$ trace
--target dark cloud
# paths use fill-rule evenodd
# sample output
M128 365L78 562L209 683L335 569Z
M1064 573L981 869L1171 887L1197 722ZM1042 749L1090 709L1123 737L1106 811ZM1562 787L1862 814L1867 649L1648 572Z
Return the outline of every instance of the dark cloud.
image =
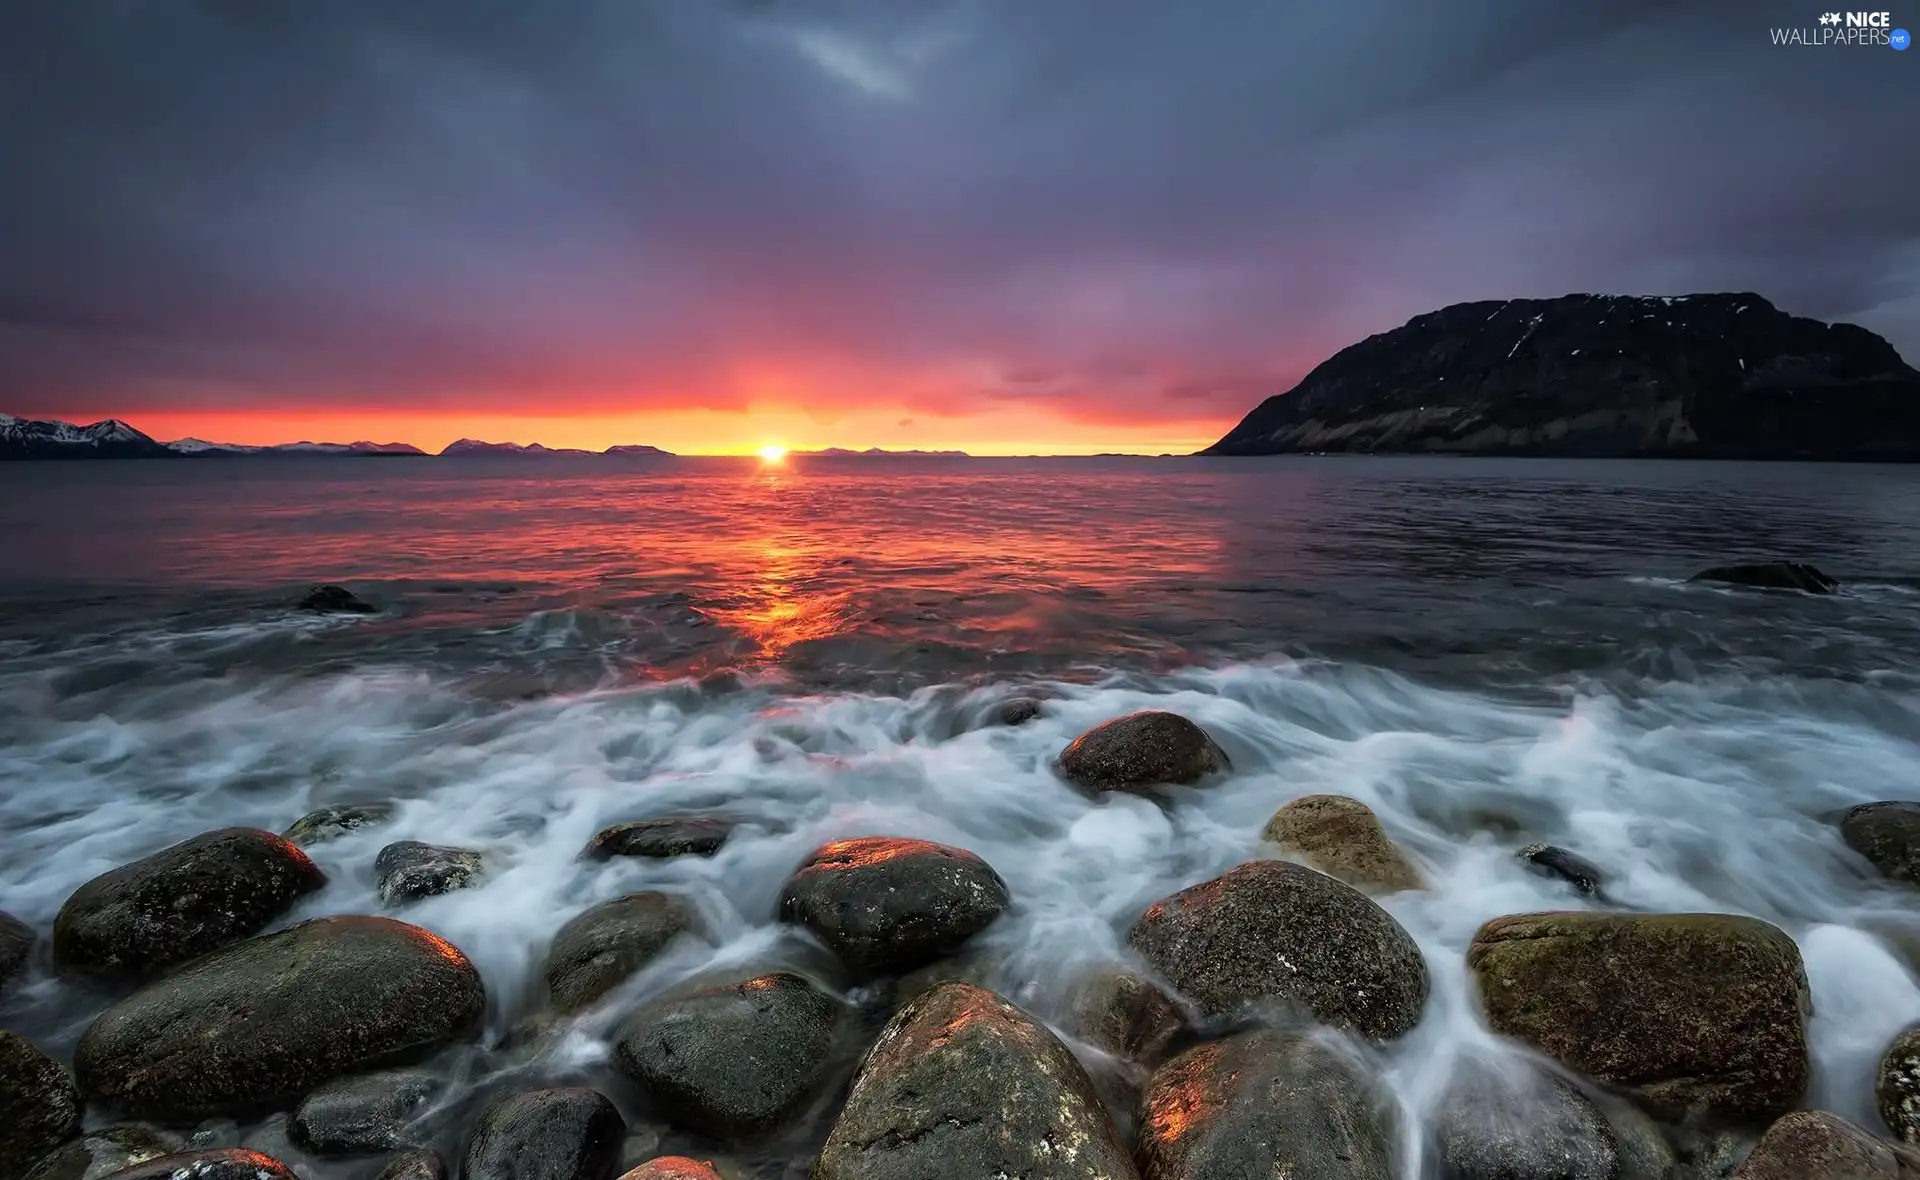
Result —
M1776 48L1767 29L1815 22L1798 4L1619 0L1169 4L1161 0L765 2L430 0L280 4L227 0L118 1L0 8L0 402L15 411L281 404L434 407L743 405L776 386L823 417L866 400L948 415L1018 400L1105 420L1232 415L1347 342L1449 301L1571 292L1757 289L1795 312L1863 322L1920 354L1920 163L1903 147L1920 58L1885 49Z

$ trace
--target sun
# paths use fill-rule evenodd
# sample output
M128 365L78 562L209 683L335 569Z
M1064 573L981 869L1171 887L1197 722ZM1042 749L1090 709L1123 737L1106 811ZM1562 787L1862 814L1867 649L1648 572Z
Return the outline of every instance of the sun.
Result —
M776 444L769 444L759 448L757 453L763 462L770 464L777 464L782 462L788 454L788 447Z

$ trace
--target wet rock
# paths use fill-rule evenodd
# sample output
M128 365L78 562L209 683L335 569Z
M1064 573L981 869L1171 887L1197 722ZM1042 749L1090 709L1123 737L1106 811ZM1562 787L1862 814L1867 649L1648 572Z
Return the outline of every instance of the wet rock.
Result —
M1375 814L1363 803L1343 796L1315 795L1296 800L1279 809L1265 828L1262 838L1300 857L1311 867L1368 892L1391 892L1426 888L1423 878L1389 836Z
M593 1089L570 1087L527 1091L497 1100L482 1114L468 1137L461 1166L462 1180L608 1180L617 1174L626 1124L612 1102Z
M69 1143L44 1156L23 1180L96 1180L142 1163L185 1150L185 1144L179 1137L145 1124L130 1123L103 1127Z
M390 1159L377 1176L375 1180L447 1180L447 1167L440 1155L432 1150L412 1150L399 1153Z
M806 1110L831 1079L848 1013L843 1004L798 975L777 972L736 983L672 993L641 1006L615 1031L614 1062L674 1125L717 1138L758 1136L788 1123Z
M485 994L479 975L459 949L422 929L381 917L349 916L319 919L215 952L146 987L107 1011L83 1034L74 1057L82 1091L97 1103L137 1115L182 1122L291 1106L308 1091L344 1076L419 1059L474 1032L485 1009Z
M298 602L298 609L324 613L377 613L378 608L360 599L341 586L328 584L315 586Z
M327 878L303 851L281 836L253 828L231 828L205 833L95 878L77 889L57 914L51 943L59 964L86 973L115 977L145 977L227 945L261 929L289 910L301 897L323 887Z
M992 716L995 723L1008 727L1018 727L1042 716L1044 711L1040 701L1034 698L1022 696L1009 698L998 703L993 709Z
M82 1109L79 1094L66 1070L23 1038L11 1032L0 1031L0 1111L6 1115L0 1122L0 1177L20 1176L38 1159L75 1136L79 1130Z
M412 1124L444 1088L437 1076L422 1071L391 1071L344 1078L322 1085L308 1094L293 1113L289 1126L290 1139L299 1146L321 1156L381 1153L422 1144Z
M1681 1180L1676 1152L1657 1124L1635 1106L1614 1096L1604 1094L1594 1099L1609 1123L1620 1160L1619 1180Z
M285 838L299 846L307 848L341 838L361 829L378 826L390 822L396 812L394 803L375 802L324 807L311 812L293 823L284 834Z
M26 974L37 939L32 929L10 914L0 910L0 993L4 993L10 986Z
M281 1161L299 1174L306 1176L312 1172L311 1159L293 1140L290 1134L290 1116L283 1111L272 1115L250 1130L242 1139L239 1146L244 1149L255 1151Z
M1877 1111L1889 1131L1898 1139L1910 1145L1920 1145L1920 1026L1913 1026L1900 1033L1884 1052L1878 1066L1875 1089Z
M1869 862L1885 877L1910 884L1920 884L1920 802L1888 801L1859 805L1846 812L1838 825L1846 843Z
M1157 1066L1187 1027L1186 1013L1158 985L1136 972L1115 966L1103 966L1086 973L1076 982L1069 1000L1068 1026L1073 1035L1118 1059Z
M1543 843L1535 843L1523 847L1516 855L1530 871L1539 875L1560 879L1584 895L1603 899L1606 876L1600 868L1587 859L1560 847Z
M600 860L622 857L666 859L687 855L711 857L722 848L737 825L735 821L709 817L688 816L645 819L613 825L598 832L582 852L582 858Z
M1677 1164L1673 1180L1727 1180L1751 1149L1758 1136L1742 1133L1726 1127L1685 1126L1674 1128L1673 1134Z
M1621 1161L1612 1126L1591 1100L1562 1078L1524 1066L1472 1064L1451 1080L1434 1117L1435 1140L1444 1180L1621 1180Z
M1658 1117L1671 1121L1703 1115L1734 1122L1763 1120L1796 1108L1806 1091L1810 1070L1805 1030L1807 985L1798 950L1787 934L1757 919L1724 915L1563 913L1504 916L1481 927L1466 956L1492 1030L1526 1043L1585 1076L1628 1092Z
M625 1174L620 1180L722 1180L721 1173L716 1170L709 1161L698 1160L683 1156L674 1156L655 1159L642 1164Z
M1770 562L1712 567L1694 575L1689 581L1713 583L1751 588L1793 590L1811 594L1832 594L1840 583L1810 564L1795 562Z
M1254 1005L1301 1006L1321 1022L1380 1042L1397 1038L1418 1024L1429 990L1428 968L1410 935L1381 907L1352 887L1304 866L1282 861L1254 861L1153 904L1132 927L1128 941L1158 973L1209 1016L1228 1016Z
M242 1133L239 1123L230 1119L211 1119L201 1123L188 1135L187 1148L194 1149L240 1146Z
M902 973L924 966L950 953L991 924L1011 903L1006 884L990 866L970 852L921 840L890 837L870 837L829 843L816 850L786 883L779 900L782 920L806 927L856 971L869 975Z
M375 857L375 871L379 892L384 904L395 905L452 892L474 885L486 869L484 854L466 849L433 845L415 841L401 841L385 846Z
M284 1163L264 1153L242 1148L212 1148L184 1152L150 1159L109 1175L112 1180L298 1180L296 1173Z
M1058 771L1071 783L1090 794L1112 791L1151 795L1158 786L1195 784L1207 777L1231 769L1227 755L1204 729L1182 716L1162 711L1142 711L1107 722L1082 734L1060 754Z
M589 1007L649 963L682 935L696 934L702 929L698 913L684 899L660 892L643 892L616 898L592 907L565 924L554 936L543 971L556 1009L567 1014Z
M1144 1180L1210 1180L1215 1177L1326 1177L1330 1180L1392 1180L1395 1131L1391 1097L1357 1060L1337 1047L1304 1034L1263 1029L1204 1044L1173 1059L1153 1076L1140 1109L1137 1152Z
M1133 1162L1080 1064L1052 1033L1020 1009L991 993L964 983L948 983L920 996L891 1019L863 1062L844 1107L813 1168L812 1180L959 1180L976 1177L1017 1176L1063 1180L1133 1180Z
M1920 1175L1920 1155L1878 1139L1838 1116L1822 1111L1799 1111L1787 1114L1772 1124L1746 1159L1733 1173L1733 1180L1913 1180Z

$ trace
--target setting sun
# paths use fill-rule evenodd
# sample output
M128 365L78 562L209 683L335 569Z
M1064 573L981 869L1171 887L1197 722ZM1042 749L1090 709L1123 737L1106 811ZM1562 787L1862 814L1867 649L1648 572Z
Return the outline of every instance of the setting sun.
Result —
M759 448L757 453L763 461L770 464L781 463L789 452L787 447L775 444L769 444Z

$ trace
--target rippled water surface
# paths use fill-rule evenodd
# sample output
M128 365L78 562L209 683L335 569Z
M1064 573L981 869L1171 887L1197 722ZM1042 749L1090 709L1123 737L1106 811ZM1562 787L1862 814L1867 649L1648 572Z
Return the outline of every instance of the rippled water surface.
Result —
M315 850L333 882L296 915L377 911L372 856L388 840L411 838L489 848L499 868L480 886L405 911L473 956L494 995L493 1037L517 1021L548 938L593 901L652 886L693 896L715 928L720 962L754 964L782 955L773 902L784 876L822 840L877 832L937 839L976 850L1009 881L1016 907L984 940L1000 990L1049 1017L1072 969L1123 953L1125 928L1148 902L1255 855L1261 826L1288 799L1331 791L1369 802L1435 886L1384 902L1421 942L1436 982L1426 1021L1385 1059L1404 1102L1418 1110L1460 1053L1490 1052L1467 993L1462 954L1476 926L1497 914L1589 904L1520 869L1512 853L1534 839L1564 843L1608 869L1614 902L1631 909L1733 911L1776 921L1800 942L1813 988L1817 1103L1872 1125L1871 1066L1891 1034L1920 1015L1920 915L1911 898L1863 874L1824 819L1856 801L1920 797L1920 469L1858 467L1298 458L1285 460L839 461L280 461L18 464L0 467L0 903L45 932L63 899L86 878L208 828L245 823L279 830L319 803L400 799L397 822ZM1233 757L1233 777L1161 808L1133 798L1093 803L1058 783L1049 762L1082 729L1145 705L1173 709L1206 725ZM750 821L716 858L582 865L575 853L604 824L682 810L718 810ZM1730 592L1683 583L1701 565L1770 556L1813 560L1847 585L1831 599ZM62 1052L108 998L40 979L4 1001L0 1022ZM371 617L315 618L285 605L315 581L343 582L383 609ZM599 1022L531 1066L596 1076ZM1045 714L1019 729L979 724L996 702L1015 692L1045 697ZM708 964L695 954L651 970L624 994L637 997ZM745 1153L774 1174L806 1154L802 1142Z

